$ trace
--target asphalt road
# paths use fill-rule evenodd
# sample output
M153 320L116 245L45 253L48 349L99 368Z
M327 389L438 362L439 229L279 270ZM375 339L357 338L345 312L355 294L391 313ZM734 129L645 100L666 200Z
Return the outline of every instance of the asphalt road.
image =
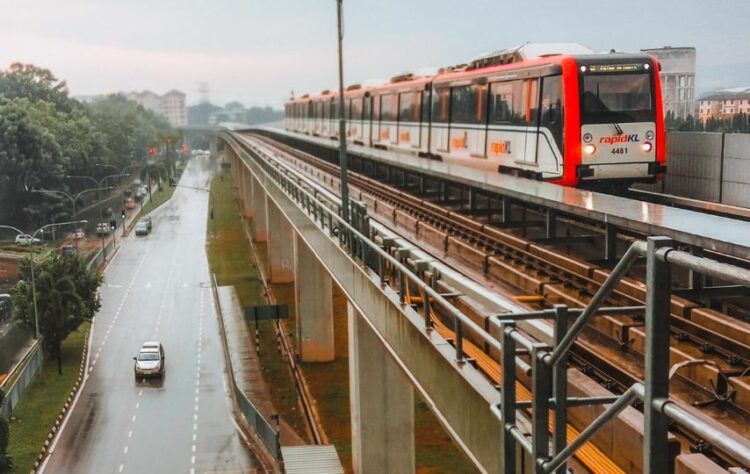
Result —
M231 417L219 331L211 293L205 241L210 174L206 159L192 159L173 198L153 214L153 232L145 237L130 236L122 240L119 252L107 270L102 290L102 309L96 317L91 348L89 377L44 469L48 473L89 473L128 472L139 473L250 472L258 464L243 443ZM145 340L160 340L165 348L166 375L163 380L135 380L133 372L133 357Z

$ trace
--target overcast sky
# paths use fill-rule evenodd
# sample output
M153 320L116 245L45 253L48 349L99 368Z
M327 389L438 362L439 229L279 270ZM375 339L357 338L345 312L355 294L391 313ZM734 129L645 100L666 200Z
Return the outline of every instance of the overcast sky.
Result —
M189 104L199 101L199 82L209 83L211 101L220 104L236 99L247 105L280 106L292 90L301 93L337 86L336 16L334 0L16 0L0 0L0 69L17 60L51 68L58 77L67 80L73 96L147 89L162 93L174 88L187 92ZM631 51L664 45L697 47L699 92L721 87L750 85L750 0L631 0L627 2L591 0L345 0L345 79L347 83L391 76L407 69L461 63L481 53L526 42L579 42L597 51L618 50Z

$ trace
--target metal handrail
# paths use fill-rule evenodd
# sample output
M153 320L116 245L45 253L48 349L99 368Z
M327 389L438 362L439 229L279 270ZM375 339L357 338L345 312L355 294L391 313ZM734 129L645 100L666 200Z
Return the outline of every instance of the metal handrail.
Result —
M657 263L679 266L750 287L750 270L694 255L675 249L670 239L658 238L634 242L603 283L585 308L577 309L547 310L518 314L516 320L513 314L490 316L490 324L501 327L502 343L463 313L398 259L340 216L338 207L322 201L317 192L310 192L301 185L302 181L291 168L252 143L244 143L253 153L243 153L241 144L231 134L223 133L223 138L240 152L236 154L243 162L248 155L260 167L265 176L276 182L284 193L300 205L323 231L327 227L331 237L336 236L354 257L376 257L375 270L380 276L380 286L385 289L385 262L396 272L400 303L405 305L404 292L407 281L416 286L424 301L425 331L430 329L430 311L437 305L449 314L454 323L456 362L463 363L462 342L464 325L485 343L503 354L502 399L510 402L513 407L490 406L491 411L502 420L504 433L503 447L512 458L516 450L509 448L508 440L513 440L536 456L536 472L551 472L564 466L565 461L590 439L593 434L637 398L648 402L643 412L648 412L645 431L655 430L644 442L644 453L648 453L649 443L663 434L666 441L666 425L652 424L654 411L673 419L708 440L731 456L750 465L750 445L732 439L686 411L674 402L657 394L665 388L659 369L647 373L645 384L637 382L618 398L604 397L598 400L592 398L589 403L611 404L570 444L562 447L556 443L554 456L548 456L546 419L548 408L556 405L554 398L562 394L561 406L586 402L567 398L564 391L546 381L553 374L557 378L565 368L562 362L582 330L593 316L601 314L628 314L646 312L647 326L665 310L653 308L668 299L670 287L650 289L646 306L634 306L619 308L602 308L604 303L637 259L646 255L653 278L660 275L672 278L668 270L650 268ZM534 416L531 440L525 436L515 422L515 371L512 366L519 366L539 384L540 389L533 392ZM554 317L562 331L554 347L539 343L514 329L515 321L534 319L550 319ZM533 370L528 363L517 357L516 343L532 354ZM580 314L568 330L560 321L576 313ZM656 465L669 455L665 449L656 464L649 460L649 466ZM655 383L660 384L657 391L653 388ZM550 398L552 389L557 394ZM664 380L669 377L665 369ZM655 446L663 440L657 439Z

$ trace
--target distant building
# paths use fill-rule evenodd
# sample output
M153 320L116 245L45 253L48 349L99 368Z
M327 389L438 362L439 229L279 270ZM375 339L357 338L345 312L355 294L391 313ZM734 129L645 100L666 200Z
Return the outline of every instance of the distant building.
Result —
M696 51L694 47L676 47L666 46L662 48L644 49L640 51L656 57L661 64L660 76L665 114L670 111L677 117L685 118L688 114L694 114L695 87Z
M162 96L150 91L146 90L141 92L134 92L125 94L125 97L138 103L146 109L151 111L166 118L172 126L177 127L187 126L186 95L179 91L173 89Z
M739 87L728 89L718 90L705 95L698 101L698 115L701 120L705 121L711 118L723 119L730 118L740 113L750 114L750 87Z

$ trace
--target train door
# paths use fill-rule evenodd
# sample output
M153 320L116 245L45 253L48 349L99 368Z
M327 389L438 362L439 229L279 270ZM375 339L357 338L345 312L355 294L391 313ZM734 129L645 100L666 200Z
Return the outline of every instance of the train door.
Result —
M471 155L474 157L486 158L487 120L486 114L487 108L487 84L479 84L472 86L476 97L475 110L473 116L473 120L476 128L471 138L469 143Z
M430 149L432 154L444 154L448 152L449 129L450 87L443 87L438 89L434 89L432 95L431 118L431 138Z
M536 165L537 161L537 146L539 129L538 120L539 90L539 79L535 78L525 80L523 84L523 117L526 130L524 161L530 164Z
M372 116L372 104L373 98L369 96L365 96L363 99L363 124L362 131L360 139L363 145L372 146L371 139L372 129L373 125Z
M430 112L431 96L429 88L425 88L421 95L420 131L419 138L419 150L425 153L429 153L430 149Z
M562 75L542 77L541 98L539 110L539 131L537 141L537 162L540 172L550 174L561 175L563 170L563 116Z

